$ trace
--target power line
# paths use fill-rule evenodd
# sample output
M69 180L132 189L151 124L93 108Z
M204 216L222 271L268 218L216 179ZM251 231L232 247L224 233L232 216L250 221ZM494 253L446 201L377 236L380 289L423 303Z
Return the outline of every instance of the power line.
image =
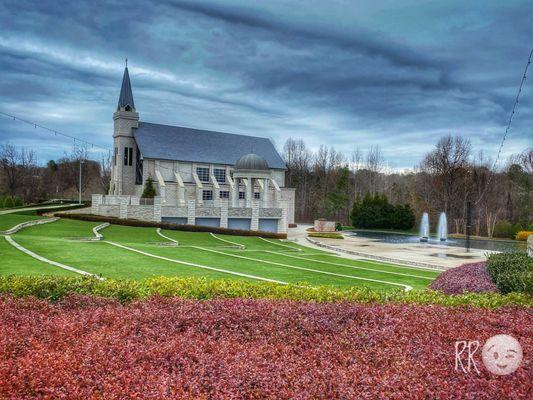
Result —
M18 121L32 126L35 128L39 128L54 134L54 136L59 135L73 140L75 144L77 142L83 143L90 146L94 148L94 147L99 148L103 150L110 151L110 149L82 139L76 137L56 130L42 125L32 121L28 120L0 111L0 115L6 116L15 121Z
M532 60L533 54L533 48L532 48L529 55L519 87L518 91L515 98L511 113L509 117L508 123L501 141L494 164L493 165L492 169L495 170L499 160L505 141L506 140L512 124L516 109L518 105L520 96L525 82L527 77L527 72ZM475 203L476 206L483 198L487 190L491 183L492 178L494 174L490 174L484 189L477 201Z

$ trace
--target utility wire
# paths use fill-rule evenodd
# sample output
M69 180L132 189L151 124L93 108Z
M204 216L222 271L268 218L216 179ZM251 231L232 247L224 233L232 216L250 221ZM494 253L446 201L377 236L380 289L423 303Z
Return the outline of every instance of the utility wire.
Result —
M506 140L512 124L516 109L519 103L519 99L525 82L526 81L528 69L531 63L533 55L533 47L529 54L528 60L526 65L524 71L517 94L516 95L515 99L510 116L509 115L508 123L501 141L494 164L493 163L492 170L494 171L499 161L504 144ZM475 203L476 206L483 198L487 190L491 183L494 173L490 173L488 179L484 189L477 201Z
M32 126L35 128L39 128L47 131L54 134L55 136L59 135L73 140L75 144L77 142L83 143L92 147L95 147L103 150L110 151L110 149L96 144L76 137L44 126L32 121L31 121L0 111L0 115L6 116L15 121L18 121Z

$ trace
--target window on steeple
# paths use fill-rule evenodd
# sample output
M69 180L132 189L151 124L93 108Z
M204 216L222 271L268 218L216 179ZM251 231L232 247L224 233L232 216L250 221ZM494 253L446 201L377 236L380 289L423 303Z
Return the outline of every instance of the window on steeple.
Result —
M125 147L124 150L124 165L127 166L132 166L133 154L133 148L129 147Z

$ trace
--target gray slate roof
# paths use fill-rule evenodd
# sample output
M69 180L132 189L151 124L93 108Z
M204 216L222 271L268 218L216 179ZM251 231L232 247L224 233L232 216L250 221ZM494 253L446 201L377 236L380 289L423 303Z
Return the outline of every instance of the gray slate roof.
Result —
M121 90L118 103L118 108L122 107L126 107L128 105L133 108L135 108L132 92L131 84L127 66L124 71L122 83Z
M144 158L218 164L233 165L243 156L252 152L264 158L270 167L276 169L286 169L285 164L271 141L266 138L195 129L191 128L172 126L143 122L139 122L139 127L132 130L138 146Z

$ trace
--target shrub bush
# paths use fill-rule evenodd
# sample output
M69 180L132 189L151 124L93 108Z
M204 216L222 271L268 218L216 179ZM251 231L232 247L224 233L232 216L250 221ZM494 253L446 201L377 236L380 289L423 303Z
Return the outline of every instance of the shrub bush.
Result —
M513 226L513 238L515 237L517 233L524 230L524 228L521 223L515 223Z
M17 197L15 197L14 200L14 207L19 207L23 206L23 202L21 198Z
M324 232L312 232L308 233L309 238L310 237L322 238L337 239L344 239L343 235L336 233L330 232L332 233Z
M497 238L514 238L514 232L512 224L508 221L504 220L497 222L494 227L493 236Z
M499 292L487 271L486 261L477 263L464 264L458 267L447 270L443 272L433 281L429 287L433 290L439 290L446 294L459 294L467 292L473 292L477 293L488 292Z
M0 298L0 349L2 356L0 366L0 399L376 399L531 399L531 355L533 351L530 310L521 308L483 309L468 307L455 308L396 304L321 304L284 301L264 301L226 299L204 302L159 297L125 304L110 300L83 296L72 296L55 303L34 299ZM524 362L514 373L501 377L493 375L482 364L480 351L468 358L480 368L467 374L453 369L454 341L473 338L483 344L489 337L503 332L515 337L523 348ZM464 353L461 358L466 367L467 358Z
M5 198L4 201L3 207L6 208L13 208L15 205L15 203L12 197L9 196Z
M161 222L145 221L130 219L118 219L120 218L88 214L64 213L59 212L54 215L58 217L94 222L108 222L117 225L141 227L152 227L170 230L197 232L209 232L229 235L244 236L260 236L265 238L284 239L288 238L286 234L261 231L255 231L231 229L227 228L213 227L194 225L183 225Z
M520 231L516 234L515 239L521 241L526 241L528 237L528 236L533 235L533 231Z
M525 293L529 295L533 295L533 258L528 256L525 252L516 252L514 253L497 253L489 255L487 269L494 283L502 293L518 292Z
M321 302L343 302L348 301L362 303L376 302L381 303L391 302L425 304L437 304L447 306L472 306L488 308L497 308L503 306L533 306L533 297L523 293L513 293L506 295L494 293L468 293L451 296L432 290L414 290L407 292L400 289L387 291L380 291L362 287L355 287L344 289L338 289L328 286L307 286L300 284L283 285L265 282L258 283L235 280L210 280L203 278L158 277L141 280L116 280L110 279L102 281L95 278L78 277L22 276L2 276L0 280L0 294L18 297L33 296L44 299L58 300L70 295L90 295L115 299L124 302L155 296L176 297L199 300L222 298L238 298L271 299Z
M394 205L389 202L386 196L377 194L372 197L368 192L361 201L358 197L353 205L351 216L353 226L360 228L366 229L373 228L410 230L414 225L415 221L415 217L413 212L408 204L402 205Z

